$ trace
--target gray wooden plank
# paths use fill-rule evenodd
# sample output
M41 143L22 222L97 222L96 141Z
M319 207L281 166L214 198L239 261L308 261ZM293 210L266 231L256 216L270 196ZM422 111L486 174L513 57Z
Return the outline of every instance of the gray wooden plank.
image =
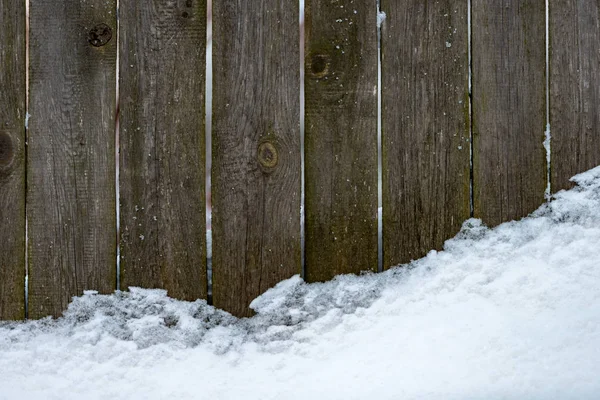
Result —
M120 2L120 167L121 288L126 289L131 286L166 289L171 297L187 300L207 297L206 258L205 187L205 129L204 125L206 37L206 0L182 0L170 2L156 0L148 2Z
M306 217L306 280L311 281L326 281L338 274L377 270L377 68L378 59L377 42L376 9L374 1L355 2L348 0L333 3L325 0L306 0L305 100L306 104L305 135Z
M299 129L299 7L286 0L247 1L243 0L224 0L213 3L213 67L214 71L212 148L213 152L212 182L213 250L213 297L215 305L239 316L250 315L248 305L257 296L280 281L300 272L300 181L301 175Z
M526 216L542 204L547 183L546 153L543 144L546 121L545 82L545 0L525 0L521 1L503 0L494 1L472 0L473 50L473 122L474 214L487 224L492 225Z
M110 293L115 289L116 279L115 151L116 77L116 0L60 0L54 1L30 0L30 110L27 173L27 193L29 233L29 318L38 318L50 315L57 316L65 309L72 296L81 295L84 290L97 290L102 293Z
M0 0L0 36L2 40L0 47L0 127L0 224L2 228L0 232L0 320L9 320L23 319L25 315L25 295L24 291L25 269L25 114L26 81L25 50L25 3L11 0Z
M550 118L552 138L551 143L552 147L551 186L553 192L570 188L569 178L576 174L600 165L600 0L569 0L551 3L549 17L550 39Z
M470 214L470 133L468 71L468 39L467 2L458 0L430 1L411 0L407 2L385 1L381 5L387 16L382 28L382 135L383 169L383 263L386 268L424 256L429 250L441 248L444 241L457 233L462 223Z

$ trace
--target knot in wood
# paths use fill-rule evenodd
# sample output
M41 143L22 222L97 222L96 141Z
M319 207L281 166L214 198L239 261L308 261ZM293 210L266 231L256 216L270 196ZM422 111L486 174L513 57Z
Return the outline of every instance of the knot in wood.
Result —
M88 35L88 41L92 46L96 47L100 47L105 45L111 40L112 36L112 30L107 24L101 23L93 27L90 31Z
M11 165L13 160L15 157L15 147L12 138L10 134L6 132L0 131L0 171L7 169Z
M313 76L319 78L323 77L328 73L330 61L328 56L323 54L314 54L311 58L310 66L310 70Z
M272 169L276 167L278 163L278 154L277 150L274 145L270 142L264 142L259 145L258 152L258 159L259 163L263 169L267 169L268 170Z
M190 18L190 14L188 11L184 11L181 13L181 17L185 19ZM193 1L191 0L186 0L185 5L185 7L190 8L193 6Z

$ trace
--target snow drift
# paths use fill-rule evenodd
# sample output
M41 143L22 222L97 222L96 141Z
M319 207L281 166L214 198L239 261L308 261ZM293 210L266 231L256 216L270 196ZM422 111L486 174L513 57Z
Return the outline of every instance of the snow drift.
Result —
M164 291L135 289L106 296L90 293L74 299L63 319L0 324L0 399L329 399L595 399L600 397L600 167L574 177L578 187L562 192L528 218L489 229L474 219L466 221L458 236L446 242L443 252L430 252L427 257L384 273L359 276L342 276L324 284L305 284L298 276L283 282L251 303L258 315L239 320L202 302L181 302L169 298Z

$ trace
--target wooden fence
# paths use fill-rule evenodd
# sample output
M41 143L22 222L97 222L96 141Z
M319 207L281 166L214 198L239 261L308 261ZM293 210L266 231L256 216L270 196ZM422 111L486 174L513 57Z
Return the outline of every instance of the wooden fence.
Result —
M386 17L381 30L381 87L378 83L378 37L376 0L306 0L305 47L305 169L301 169L299 6L292 0L215 0L213 5L212 186L214 304L237 315L248 315L248 302L274 284L302 271L301 182L305 174L305 276L308 281L328 280L336 274L378 270L378 110L381 114L383 229L383 268L421 257L457 233L463 221L473 215L490 225L526 216L544 201L549 178L553 193L569 186L568 177L600 163L600 0L551 1L547 36L545 0L381 0ZM171 296L188 300L207 297L205 114L207 0L120 1L118 28L116 0L30 0L28 36L25 1L0 0L0 319L22 319L25 315L25 276L27 272L29 318L61 314L72 297L90 288L108 294L117 287L117 251L120 246L120 287L166 288ZM547 121L552 129L550 165L544 144ZM120 232L117 236L117 171ZM546 36L549 40L549 70L546 64ZM378 108L378 86L383 100Z

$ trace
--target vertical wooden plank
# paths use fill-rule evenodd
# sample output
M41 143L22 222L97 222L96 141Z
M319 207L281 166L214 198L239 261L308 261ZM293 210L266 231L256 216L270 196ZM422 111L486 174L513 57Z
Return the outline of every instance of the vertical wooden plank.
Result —
M472 0L473 53L473 122L474 214L487 224L492 225L526 216L542 204L547 183L546 153L543 144L546 121L545 90L545 0L525 0L521 1L503 0L494 1Z
M550 117L552 137L552 175L551 179L553 192L572 187L569 178L576 174L587 170L600 164L600 2L596 0L570 0L550 3L550 66L551 70L550 81Z
M187 300L207 297L206 263L205 182L205 139L204 116L206 40L206 0L180 0L169 2L156 0L148 2L125 1L120 3L120 155L121 285L123 289L133 286L166 289L171 297Z
M243 0L222 0L213 3L213 59L214 75L213 98L213 158L212 181L213 221L213 297L215 305L241 317L249 314L248 304L257 296L278 282L300 272L300 189L299 100L299 12L297 3L286 0L247 1Z
M381 3L387 17L382 28L382 112L384 269L422 257L431 249L440 249L444 241L457 233L462 223L470 214L470 139L468 69L468 23L467 2L461 0L427 1L415 0L399 2L389 0Z
M324 0L306 0L306 46L305 67L306 75L305 94L306 104L305 139L306 213L306 280L311 281L326 281L338 274L377 270L377 67L378 63L376 2L346 0L335 2Z
M26 71L25 62L25 3L11 0L0 0L0 89L1 93L0 98L0 227L0 300L0 320L11 319L23 319L25 315L25 297L24 290L25 268L25 100L26 93L25 82Z
M88 289L109 293L114 290L116 281L115 138L116 5L114 0L60 0L54 1L30 0L30 109L27 176L28 184L29 257L29 317L34 318L60 314L66 307L72 297Z

